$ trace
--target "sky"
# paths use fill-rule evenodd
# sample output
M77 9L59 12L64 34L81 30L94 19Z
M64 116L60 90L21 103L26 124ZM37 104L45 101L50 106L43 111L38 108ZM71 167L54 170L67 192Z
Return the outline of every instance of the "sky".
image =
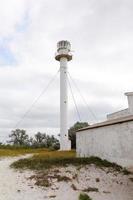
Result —
M58 74L59 64L54 58L57 47L57 42L61 40L67 40L71 42L73 59L68 65L68 69L71 76L70 80L73 92L80 114L81 120L89 123L93 123L97 121L105 120L107 114L127 107L127 100L123 93L133 91L133 83L132 79L133 69L133 60L132 56L133 48L133 1L131 0L43 0L0 0L0 141L4 142L14 128L21 128L26 129L28 134L32 135L39 131L57 135L59 132L59 72ZM70 91L69 89L69 127L79 120L75 108ZM48 89L37 101L27 115L23 118L24 115L54 76L55 79ZM86 102L86 105L78 92L75 83Z

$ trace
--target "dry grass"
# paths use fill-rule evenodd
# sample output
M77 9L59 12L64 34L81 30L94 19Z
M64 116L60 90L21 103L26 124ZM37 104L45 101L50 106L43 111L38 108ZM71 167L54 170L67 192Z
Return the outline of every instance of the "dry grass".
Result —
M64 158L62 159L67 158L75 158L76 157L76 153L73 149L73 151L40 151L39 154L34 155L33 158L34 159L54 159L59 158L61 159Z
M27 149L21 148L23 149L19 148L16 148L18 149L0 149L0 157L11 157L23 155L28 154L36 154L34 155L39 154L43 154L44 152L48 152L48 149Z

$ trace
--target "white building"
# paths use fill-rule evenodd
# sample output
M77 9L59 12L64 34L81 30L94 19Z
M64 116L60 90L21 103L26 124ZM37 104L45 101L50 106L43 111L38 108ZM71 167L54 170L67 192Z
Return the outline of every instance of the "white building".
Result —
M128 108L114 113L107 115L107 118L108 120L113 119L117 119L117 118L126 116L133 115L133 92L129 92L124 94L127 96L128 102Z
M76 135L76 139L77 147L76 151L78 156L82 157L97 156L101 158L106 159L110 161L115 162L124 166L133 166L133 92L132 92L124 94L127 96L128 100L128 108L111 114L107 115L107 120L103 122L95 124L79 130Z

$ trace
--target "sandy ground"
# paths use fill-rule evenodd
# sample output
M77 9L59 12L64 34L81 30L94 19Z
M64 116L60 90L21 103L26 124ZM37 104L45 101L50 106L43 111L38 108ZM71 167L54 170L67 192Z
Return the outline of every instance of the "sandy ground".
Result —
M58 200L78 200L78 197L82 190L87 189L90 187L93 188L93 187L98 188L98 192L86 192L93 200L133 200L133 183L130 179L133 175L123 175L119 173L111 171L107 169L101 169L97 168L93 165L80 168L79 167L69 166L65 168L56 169L50 172L50 175L55 174L55 172L61 176L68 176L71 180L67 182L59 182L55 179L51 179L52 186L48 188L42 188L34 185L35 180L26 179L34 174L30 171L25 171L23 172L14 170L9 167L12 162L19 158L5 158L0 160L0 200L42 200L46 199L47 200L51 199ZM71 187L74 185L75 188Z
M14 170L9 167L12 162L18 159L19 158L3 158L5 159L0 159L0 200L39 200L44 200L44 197L43 190L36 187L32 187L34 186L32 182L27 181L27 176L28 178L31 174L31 173L27 171L24 173L19 172Z

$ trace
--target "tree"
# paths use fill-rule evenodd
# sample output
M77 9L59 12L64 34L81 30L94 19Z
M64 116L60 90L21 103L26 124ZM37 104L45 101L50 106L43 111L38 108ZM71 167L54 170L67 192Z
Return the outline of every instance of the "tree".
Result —
M12 130L12 133L8 136L12 139L11 140L7 142L14 144L12 145L24 146L28 146L29 141L29 137L26 133L26 131L22 129L23 130L19 129L15 129L17 130Z
M32 148L33 147L37 147L35 148L42 147L46 148L57 149L55 150L59 149L59 140L57 138L56 139L54 135L50 135L52 136L45 134L47 133L43 133L37 132L39 133L35 134L34 139L32 137L30 140Z
M37 132L34 136L29 138L29 136L27 135L25 130L17 129L15 131L14 129L10 135L9 134L10 141L7 142L10 143L16 146L22 146L34 148L49 148L53 150L55 150L59 149L60 146L59 141L54 135L50 135L52 136L46 134L46 133Z
M76 149L76 131L82 128L89 126L90 125L86 122L76 122L73 126L69 128L68 132L69 138L71 141L71 147L72 149Z
M60 144L58 139L57 138L56 139L54 135L48 136L50 135L47 135L46 140L46 144L47 148L49 148L57 150L60 148Z
M34 137L36 138L33 140L33 145L36 147L46 147L46 134L45 133L37 132Z

